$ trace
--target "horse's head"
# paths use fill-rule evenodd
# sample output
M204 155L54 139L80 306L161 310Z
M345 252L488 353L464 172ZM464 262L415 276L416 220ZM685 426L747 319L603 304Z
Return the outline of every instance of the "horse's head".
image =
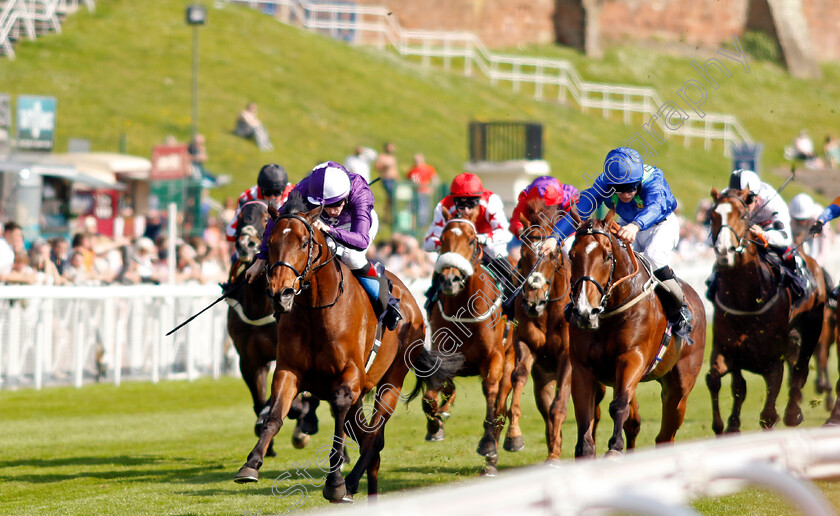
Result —
M235 247L238 258L241 262L249 263L253 261L257 254L265 227L268 215L268 208L266 203L260 200L254 200L244 204L241 208L237 220L235 237Z
M478 242L475 220L479 211L475 209L471 220L462 218L452 218L444 209L444 228L440 238L441 242L440 253L435 265L435 270L440 276L441 291L444 295L451 296L459 294L464 288L469 277L475 273L475 269L479 266L482 250Z
M272 300L276 313L287 313L292 309L294 297L309 287L309 282L316 266L327 257L325 236L312 225L321 214L322 206L309 211L304 210L306 205L300 197L296 196L289 199L279 215L270 207L271 216L276 220L268 242L270 266L266 275L268 285L267 294Z
M535 249L552 233L554 224L565 212L557 206L546 206L544 200L539 198L529 199L525 210L519 214L524 228L519 238L523 241L522 255L517 267L522 276L529 274L538 259ZM529 317L535 318L541 316L547 308L555 272L554 260L545 259L541 262L540 266L527 277L521 293L522 302L525 314Z
M571 266L571 315L570 322L576 323L579 328L585 330L595 330L599 328L599 315L604 312L614 280L616 269L616 254L620 246L617 239L613 236L614 226L614 212L612 209L603 220L591 219L583 223L579 223L574 242L569 254ZM572 210L573 216L579 221L576 211Z
M742 254L746 248L749 226L750 211L749 206L755 195L747 189L743 190L728 189L721 193L714 187L711 191L711 195L714 202L711 213L711 233L714 244L714 249L717 267L730 268L735 266L738 256Z

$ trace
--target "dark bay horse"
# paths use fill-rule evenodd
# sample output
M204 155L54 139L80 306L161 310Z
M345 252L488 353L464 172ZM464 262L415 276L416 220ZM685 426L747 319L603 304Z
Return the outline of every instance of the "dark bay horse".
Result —
M578 428L578 440L575 450L575 457L593 456L595 452L593 433L597 395L601 387L599 383L613 386L614 397L608 408L614 424L607 455L622 453L625 443L621 430L625 431L628 448L633 448L640 429L636 390L639 382L656 380L662 387L662 416L660 430L655 440L657 444L671 442L683 421L688 396L695 383L703 363L706 324L703 305L697 293L687 284L681 281L687 305L693 316L692 345L667 333L668 324L658 295L653 291L656 284L649 266L614 235L618 226L613 220L615 213L612 209L603 220L591 220L581 223L576 211L571 211L578 228L569 256L571 265L570 356L572 367L572 394Z
M384 426L400 400L407 400L400 392L406 375L411 368L419 380L409 399L429 387L436 388L449 379L461 362L457 353L446 356L429 353L424 347L425 328L421 311L410 292L396 276L387 272L395 297L401 299L402 320L394 331L383 332L379 346L375 347L377 320L367 294L348 268L331 253L324 235L313 227L323 208L307 211L301 197L293 194L284 206L282 215L272 214L276 221L269 239L268 293L278 320L277 329L283 343L278 349L271 393L274 400L257 443L236 476L236 482L255 482L270 442L280 429L296 395L304 389L330 404L335 422L331 453L317 465L327 474L323 490L324 497L331 501L351 501L363 474L367 473L369 495L377 494L380 453L385 444ZM360 445L360 456L345 482L340 473L345 432ZM374 407L363 406L363 395L376 389Z
M266 395L266 381L271 364L275 359L277 344L277 329L272 305L265 293L267 284L263 276L251 284L245 284L230 293L226 300L229 306L227 322L227 329L239 357L240 372L252 396L254 413L257 417L254 430L259 437L264 419L271 404ZM241 205L237 221L235 240L237 258L231 265L228 277L228 285L235 285L243 281L245 271L255 258L260 244L268 213L267 204L259 199ZM297 448L302 448L309 442L309 434L317 433L316 399L301 398L295 401L295 414L298 421L292 436L292 443ZM272 443L265 455L275 456Z
M792 427L801 423L803 416L799 405L802 398L802 389L807 379L809 362L821 335L826 294L826 288L822 271L813 259L802 254L816 282L815 288L798 307L792 308L789 290L783 286L777 273L759 250L762 244L750 239L750 211L746 203L750 192L730 189L721 194L713 187L711 194L714 202L711 225L720 283L714 299L713 344L706 381L711 394L713 414L713 429L716 434L740 432L740 410L746 394L746 383L741 372L745 370L763 376L767 387L766 401L758 419L762 428L771 428L780 420L775 405L781 387L786 357L793 357L795 363L790 372L789 397L784 416L784 424ZM719 408L720 379L727 373L732 373L733 406L725 431ZM796 329L801 338L798 349L790 347L795 340L790 338L791 329Z
M554 224L565 212L558 206L546 206L544 200L536 198L529 201L526 209L520 215L521 222L526 229L521 238L523 242L518 271L525 280L520 299L515 305L515 324L514 338L517 348L516 366L511 377L512 395L509 415L510 420L504 448L516 452L524 447L519 421L521 416L520 403L521 395L529 374L533 377L535 400L539 411L544 420L549 462L559 460L562 440L561 427L566 417L566 409L571 387L571 365L569 359L569 328L563 311L569 300L569 281L570 269L566 252L559 248L557 259L545 259L534 269L539 257L533 249L552 233Z
M479 242L474 220L452 218L444 211L445 223L441 236L440 254L434 269L440 274L441 295L431 312L432 349L445 354L456 350L464 355L464 364L457 376L481 376L486 406L483 434L476 452L486 458L485 475L496 475L497 444L506 416L506 401L511 388L510 377L516 359L510 332L506 330L506 320L501 311L502 295L490 274L483 269L481 263L483 250ZM449 383L442 393L445 399L442 406L438 405L438 389L430 389L425 393L423 406L427 417L427 440L438 441L444 438L443 420L447 417L455 392L454 384ZM478 217L478 210L474 210L473 218Z

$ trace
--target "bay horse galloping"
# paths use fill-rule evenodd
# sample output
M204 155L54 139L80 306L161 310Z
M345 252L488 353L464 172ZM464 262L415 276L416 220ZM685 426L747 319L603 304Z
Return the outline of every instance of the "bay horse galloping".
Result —
M545 259L534 269L539 257L532 247L551 235L554 224L565 213L559 205L546 206L545 201L537 197L528 201L527 207L519 216L525 229L521 237L523 243L518 268L520 274L525 280L520 299L515 306L515 320L514 341L517 347L516 366L511 377L512 395L509 416L510 420L504 448L510 451L522 449L524 445L519 424L521 395L529 374L533 377L535 400L539 411L544 420L549 462L559 460L562 440L561 427L566 417L566 409L571 387L571 366L569 360L569 328L563 311L569 300L569 281L570 269L565 250L558 250L559 258L555 260Z
M268 413L270 402L266 395L266 382L271 363L275 360L277 344L277 330L272 304L265 294L267 284L263 276L251 284L244 284L229 293L226 301L229 305L227 323L227 329L239 357L240 372L252 396L254 411L257 417L254 429L256 436L260 435L264 418ZM235 235L236 259L231 265L228 280L228 289L244 280L245 270L254 259L258 250L268 214L267 204L261 200L254 200L241 205L238 216ZM309 442L309 435L317 432L317 399L295 399L294 416L298 421L291 441L296 448L303 448ZM271 443L267 451L267 456L276 456Z
M400 298L403 318L394 331L386 331L377 342L377 319L366 292L347 267L330 251L324 234L313 226L324 207L308 211L302 197L292 195L284 206L282 215L270 212L276 221L268 241L267 292L272 301L282 345L278 346L272 389L273 404L263 426L258 442L237 474L236 482L255 482L269 443L280 429L296 395L305 390L330 404L335 422L329 464L319 465L327 474L323 490L324 497L331 501L351 501L363 474L367 471L369 495L377 494L380 453L385 444L384 426L400 400L406 400L401 391L404 379L410 368L414 369L418 382L408 401L426 388L441 386L460 366L459 355L442 356L429 353L423 346L425 334L422 314L411 293L395 275L387 273L395 297ZM340 474L345 432L360 445L360 456L346 480ZM376 389L373 409L363 406L363 395Z
M711 225L719 282L714 299L713 344L706 381L711 394L713 414L713 429L716 434L740 432L740 412L746 393L746 384L741 371L750 371L763 377L767 386L766 401L758 419L762 428L771 428L780 420L775 405L781 387L786 356L792 356L796 361L790 371L789 397L784 416L785 426L799 425L803 418L800 406L803 387L807 379L809 362L821 335L826 292L822 270L811 257L802 255L815 281L815 287L796 307L792 307L790 291L781 283L779 268L770 266L763 244L750 239L751 212L748 206L753 194L748 190L728 189L721 194L713 187L711 194L714 202ZM725 430L719 407L720 379L728 373L732 374L733 407ZM796 329L800 336L799 349L791 349L791 329Z
M497 443L506 417L506 401L511 388L510 377L515 361L515 354L510 333L506 328L507 320L502 314L501 305L503 295L492 277L482 266L483 249L479 242L475 222L478 212L474 211L471 216L473 220L452 217L444 210L445 225L440 237L440 253L434 269L440 275L441 295L432 309L430 321L432 338L432 349L444 354L450 353L456 350L464 356L464 364L457 376L481 376L485 405L484 432L476 451L487 459L483 474L496 475ZM455 392L454 384L449 383L443 391L445 400L442 406L438 405L438 388L425 391L423 405L427 418L427 441L438 441L444 438L443 421L448 415Z
M578 227L569 257L571 263L570 356L572 367L572 394L578 428L578 440L575 450L575 457L593 456L595 452L593 433L597 395L601 384L613 386L614 397L608 408L614 424L607 455L622 453L625 443L621 433L623 428L627 438L627 448L633 448L640 429L636 392L639 382L656 380L662 387L662 416L660 430L655 440L657 444L671 442L683 421L687 400L702 366L705 344L705 312L699 296L689 285L681 281L687 307L693 316L692 344L670 333L670 327L659 297L653 291L657 284L651 268L641 256L629 249L615 236L618 226L613 220L615 213L612 209L603 220L591 219L582 224L576 210L572 210L572 216Z

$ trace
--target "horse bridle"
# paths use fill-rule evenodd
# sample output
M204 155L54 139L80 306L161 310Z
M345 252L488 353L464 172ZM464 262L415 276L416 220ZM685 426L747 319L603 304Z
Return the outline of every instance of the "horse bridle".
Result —
M569 291L568 288L556 298L550 298L550 292L558 270L564 268L565 260L565 256L562 252L559 252L560 258L560 262L559 266L555 263L553 272L550 279L546 281L546 285L545 292L543 297L547 304L558 301L564 298ZM523 295L522 300L525 304L525 298ZM530 279L530 275L526 280L527 281ZM540 240L545 240L541 238Z
M314 228L306 219L298 214L285 214L277 217L276 221L283 219L294 219L303 223L309 234L309 240L307 243L307 261L303 271L301 272L291 264L283 260L279 260L273 263L267 269L266 273L269 277L276 267L281 266L289 268L296 276L295 282L297 282L299 288L294 292L295 297L305 290L310 289L311 283L305 279L335 259L335 253L327 260L312 269L312 264L318 261L323 256L323 245L316 241ZM313 258L313 249L316 244L318 247L318 255Z
M587 282L594 284L601 294L601 298L599 304L600 311L605 312L607 303L612 293L613 283L616 264L616 259L612 249L612 236L605 231L590 227L583 229L579 229L576 233L576 237L590 235L599 235L606 236L610 243L610 249L608 258L610 262L610 271L606 287L602 286L597 280L588 275L584 275L577 278L571 286L571 290L572 296L571 301L572 305L576 307L576 300L579 289L582 283Z
M738 200L747 211L739 217L747 222L747 227L743 235L741 235L731 226L722 222L721 226L713 236L713 243L716 243L720 232L725 228L731 232L736 238L739 245L732 250L739 255L746 249L745 242L751 242L747 237L750 227L749 218L751 218L751 213L748 205L745 200L739 196L732 194L722 194L717 198L715 206L718 206L721 200L729 198Z
M455 218L447 221L442 230L441 235L445 232L448 225L455 222L462 223L467 223L472 227L474 234L474 238L471 239L469 243L473 250L472 255L469 260L474 266L480 263L482 252L483 252L481 247L478 243L478 232L473 222L467 219L459 218ZM467 280L467 276L464 276L460 282L462 286L465 286Z

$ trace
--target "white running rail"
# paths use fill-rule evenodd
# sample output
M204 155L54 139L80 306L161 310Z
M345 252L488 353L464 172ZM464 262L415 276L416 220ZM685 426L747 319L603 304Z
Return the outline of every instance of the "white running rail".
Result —
M222 373L226 335L227 304L219 303L171 336L164 336L168 331L218 298L221 290L215 285L163 285L74 287L68 286L5 286L0 286L0 389L37 388L53 385L72 385L79 387L98 378L119 385L124 377L157 382L161 379L193 379L205 375L217 377Z
M631 123L635 115L655 115L664 103L653 88L585 82L570 62L564 60L504 55L490 52L479 38L471 33L402 29L386 7L313 2L305 0L226 0L230 3L242 4L272 12L278 20L323 33L355 45L374 45L382 49L391 46L403 57L419 57L423 66L430 67L434 61L448 71L459 65L465 76L473 76L476 69L493 83L510 83L514 91L521 91L524 84L533 89L534 99L555 101L564 104L574 101L582 111L600 110L605 119L613 112L620 112L624 123ZM708 151L714 141L722 141L724 154L729 155L731 144L749 142L752 138L734 115L707 113L703 118L689 117L679 129L666 128L660 117L655 118L664 135L681 136L686 146L693 140L701 140Z
M0 51L10 59L14 59L15 55L12 39L18 39L21 26L29 39L35 39L38 34L36 23L44 23L57 33L61 33L61 25L59 15L66 15L76 11L82 3L91 11L95 10L94 0L6 0L0 4Z
M721 496L738 492L750 485L769 489L787 499L799 513L811 516L827 516L838 514L822 493L806 479L836 478L840 473L840 427L828 427L797 430L779 430L666 446L634 452L614 460L601 459L562 463L557 467L537 466L504 472L494 479L474 479L457 486L433 488L379 496L374 504L362 502L352 507L320 511L316 514L340 514L344 516L418 516L432 514L439 516L503 515L534 516L622 513L661 515L697 515L688 503L701 498ZM788 512L788 508L779 507L779 512Z

